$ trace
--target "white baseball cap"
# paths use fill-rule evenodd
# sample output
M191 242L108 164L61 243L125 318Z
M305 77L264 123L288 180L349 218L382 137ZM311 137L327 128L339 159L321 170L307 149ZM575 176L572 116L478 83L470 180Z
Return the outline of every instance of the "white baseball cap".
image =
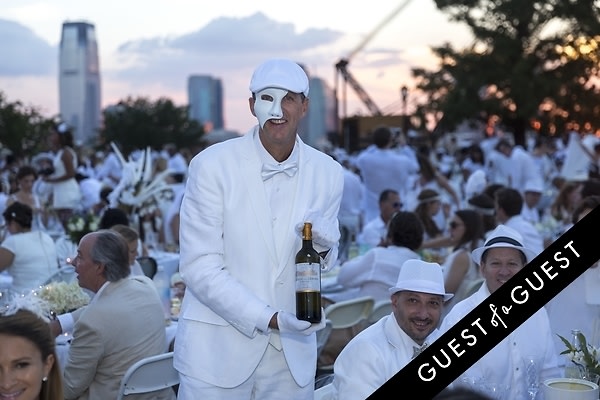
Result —
M455 295L450 293L445 293L443 272L440 265L436 263L427 262L417 259L412 259L404 262L401 268L396 285L388 290L393 294L402 291L411 291L439 295L443 296L445 302L450 299Z
M305 72L299 64L291 60L286 59L274 58L264 62L255 69L251 79L249 88L252 93L257 93L266 88L276 88L285 90L296 93L301 93L308 97L309 91L309 81Z

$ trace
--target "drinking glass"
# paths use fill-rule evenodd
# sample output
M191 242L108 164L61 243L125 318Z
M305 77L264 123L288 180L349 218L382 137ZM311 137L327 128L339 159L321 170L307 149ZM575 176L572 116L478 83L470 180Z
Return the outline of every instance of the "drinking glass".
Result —
M486 381L482 383L483 387L483 393L492 399L497 400L505 400L509 389L506 385L499 383L490 381Z
M600 375L597 374L592 372L586 368L582 368L580 372L581 378L582 379L593 382L594 383L599 384L600 379Z
M538 357L534 355L526 355L523 359L527 390L530 400L534 400L539 390L539 374Z

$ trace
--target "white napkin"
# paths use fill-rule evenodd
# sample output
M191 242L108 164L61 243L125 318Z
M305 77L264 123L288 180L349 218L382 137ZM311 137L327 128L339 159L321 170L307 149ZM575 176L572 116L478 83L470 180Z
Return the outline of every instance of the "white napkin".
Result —
M584 272L583 277L585 285L585 294L586 302L591 305L600 305L600 268L596 265L592 265L588 270Z

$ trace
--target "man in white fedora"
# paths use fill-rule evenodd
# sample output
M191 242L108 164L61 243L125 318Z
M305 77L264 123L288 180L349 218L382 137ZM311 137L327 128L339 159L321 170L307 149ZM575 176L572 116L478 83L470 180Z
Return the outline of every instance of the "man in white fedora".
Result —
M393 312L361 332L346 345L337 358L334 365L334 383L339 399L350 400L354 399L361 400L365 399L407 364L434 340L438 337L437 330L441 317L444 303L454 295L445 292L443 274L439 264L414 259L403 262L396 285L390 289Z
M514 400L528 400L524 359L530 356L535 358L538 370L539 383L547 378L559 376L558 358L546 309L542 308L511 333L463 374L456 382L460 382L462 378L483 380L483 383L493 383L505 388L507 392L503 398ZM484 281L479 290L454 306L443 320L440 329L441 333L446 332L472 310L510 279L535 257L536 253L523 246L523 239L519 232L507 226L501 224L488 234L484 245L473 250L471 254L473 261L479 265Z

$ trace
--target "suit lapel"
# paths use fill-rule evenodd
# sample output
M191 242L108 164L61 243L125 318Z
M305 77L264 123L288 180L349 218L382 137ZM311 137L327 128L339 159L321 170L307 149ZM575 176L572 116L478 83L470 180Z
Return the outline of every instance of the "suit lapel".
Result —
M242 147L245 151L240 151L240 157L245 161L238 164L240 174L243 178L242 182L247 187L248 199L249 203L256 216L256 227L262 236L270 256L275 264L278 264L274 244L274 237L270 220L270 215L269 203L265 195L264 186L261 175L255 171L261 171L262 163L255 149L255 145L253 141L253 137L258 127L257 126L245 134ZM246 151L249 147L253 151Z
M286 266L294 263L293 259L300 246L300 237L296 232L296 225L303 222L307 210L303 205L308 204L305 198L313 193L313 189L310 185L312 184L308 178L313 175L309 172L313 167L307 158L309 154L305 151L304 144L298 136L297 138L299 148L298 161L299 167L294 192L290 194L289 200L292 204L289 220L287 222L288 226L287 230L288 234L282 238L278 238L278 240L284 240L282 247L281 245L282 253L279 262L278 275L282 272Z

